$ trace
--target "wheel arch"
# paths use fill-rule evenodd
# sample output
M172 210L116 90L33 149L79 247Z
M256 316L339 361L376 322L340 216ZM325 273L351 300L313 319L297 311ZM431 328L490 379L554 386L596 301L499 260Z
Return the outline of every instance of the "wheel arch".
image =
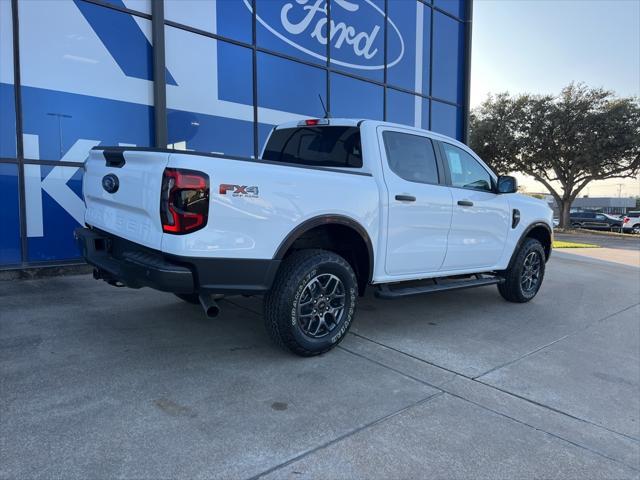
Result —
M525 240L528 238L533 238L537 240L542 244L545 254L545 261L549 260L552 251L553 235L553 230L546 222L535 222L527 227L521 235L512 254L508 265L511 266L513 261Z
M282 260L293 251L305 248L323 248L345 256L346 260L350 263L356 274L358 281L359 293L363 295L366 287L372 280L374 265L374 254L373 245L366 229L357 221L347 216L329 214L316 216L306 220L295 227L280 244L274 256L274 260Z

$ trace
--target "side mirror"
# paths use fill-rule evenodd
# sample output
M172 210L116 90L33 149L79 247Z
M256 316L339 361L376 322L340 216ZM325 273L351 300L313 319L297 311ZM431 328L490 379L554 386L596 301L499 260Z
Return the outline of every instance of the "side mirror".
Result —
M516 177L510 176L499 176L497 184L497 193L501 194L516 193L518 188L517 181Z

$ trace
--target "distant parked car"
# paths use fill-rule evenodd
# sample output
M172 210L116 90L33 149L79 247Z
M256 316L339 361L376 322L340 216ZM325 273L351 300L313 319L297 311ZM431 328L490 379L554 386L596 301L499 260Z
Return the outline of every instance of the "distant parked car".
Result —
M596 230L604 230L609 231L615 229L622 229L623 221L610 215L604 214L605 213L581 211L582 212L572 212L570 215L571 226L575 228L582 228Z
M623 232L638 234L640 234L640 211L629 211L626 216L623 217Z
M555 218L554 216L553 221L553 227L555 228L559 227L560 223L560 222L559 218Z

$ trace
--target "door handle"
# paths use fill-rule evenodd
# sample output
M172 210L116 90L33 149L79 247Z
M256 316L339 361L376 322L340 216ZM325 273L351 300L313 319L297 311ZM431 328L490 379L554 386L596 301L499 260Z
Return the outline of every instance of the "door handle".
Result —
M395 195L395 199L399 201L409 202L413 202L416 201L416 197L415 196L407 195Z
M461 206L465 206L470 207L474 205L472 201L464 200L460 200L456 203Z

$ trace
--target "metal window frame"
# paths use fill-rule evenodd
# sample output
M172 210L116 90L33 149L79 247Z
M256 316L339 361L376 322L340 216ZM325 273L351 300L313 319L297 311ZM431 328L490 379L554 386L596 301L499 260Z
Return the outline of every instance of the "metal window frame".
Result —
M463 109L462 142L466 143L468 139L470 104L470 88L473 0L465 0L465 20L435 5L429 0L416 0L431 9L429 59L429 94L419 93L388 82L387 66L388 20L388 0L384 0L384 68L382 82L331 66L331 42L327 42L326 62L317 63L266 48L257 45L257 0L252 0L252 40L251 44L186 25L164 18L164 0L151 0L151 14L127 8L102 0L81 0L81 1L142 18L151 21L153 57L154 144L156 148L165 148L168 142L168 134L165 71L166 71L165 28L171 27L251 49L252 53L253 138L253 156L245 159L257 159L259 155L259 139L257 54L260 52L316 68L324 69L326 73L326 91L325 102L327 110L331 115L331 74L335 73L383 87L383 118L387 120L387 91L390 89L421 97L429 102L429 129L432 125L432 102L436 101ZM59 266L81 264L82 260L29 261L26 225L26 196L24 172L24 165L38 165L82 167L82 162L68 162L51 159L28 159L24 157L22 93L20 45L19 0L11 0L13 53L16 150L16 158L0 158L0 163L18 165L18 172L21 264L0 265L0 271L36 267ZM464 89L462 104L432 96L433 24L434 12L439 12L463 24L465 34L464 67ZM327 0L327 34L331 34L331 0Z

